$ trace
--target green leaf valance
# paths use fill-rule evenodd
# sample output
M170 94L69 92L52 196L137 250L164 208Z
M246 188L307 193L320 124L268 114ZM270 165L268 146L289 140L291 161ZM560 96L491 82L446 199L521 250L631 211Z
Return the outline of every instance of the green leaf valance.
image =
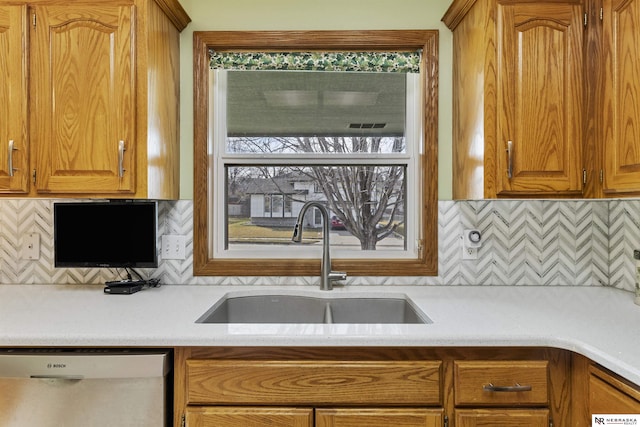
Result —
M283 70L306 71L344 71L419 73L420 68L421 56L419 52L216 52L210 49L210 69L245 70Z

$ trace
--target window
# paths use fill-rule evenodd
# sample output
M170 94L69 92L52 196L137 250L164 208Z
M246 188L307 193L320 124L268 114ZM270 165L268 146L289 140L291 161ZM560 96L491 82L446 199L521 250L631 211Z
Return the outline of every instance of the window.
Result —
M317 200L325 202L330 212L331 228L344 238L332 238L333 267L355 275L437 275L437 198L436 191L437 79L437 31L366 31L342 32L195 32L195 53L194 78L195 95L194 275L317 275L320 255L311 245L298 246L290 242L293 223L304 201ZM232 70L209 70L209 52L413 52L422 51L421 74L358 72L316 72ZM321 227L323 219L311 209L305 219L305 228ZM238 212L250 212L248 218L239 219L230 215L230 204L244 204L249 207ZM371 109L374 104L387 106L387 112ZM349 121L338 129L333 124L337 119ZM346 113L348 106L362 115ZM303 237L313 237L311 230L306 230ZM385 90L370 90L372 84ZM252 92L248 102L241 100Z
M264 217L281 218L290 217L292 216L291 209L292 199L282 194L265 194L257 196L263 198L264 202ZM225 224L225 233L228 242L230 235L233 236L233 232L229 232L228 227L229 224ZM250 210L250 216L259 215L259 211ZM243 215L235 215L235 217L243 217Z

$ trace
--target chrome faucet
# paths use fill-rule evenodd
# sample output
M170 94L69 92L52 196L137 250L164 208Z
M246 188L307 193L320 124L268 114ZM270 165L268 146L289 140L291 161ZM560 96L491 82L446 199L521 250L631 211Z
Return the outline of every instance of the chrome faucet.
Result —
M311 207L315 207L319 209L322 215L323 227L323 251L321 267L320 286L320 290L332 290L333 286L332 282L338 280L345 280L348 274L344 272L337 272L331 271L329 225L330 220L328 212L326 208L322 203L315 201L309 201L304 204L299 214L293 230L292 241L300 243L302 239L303 220L307 210Z

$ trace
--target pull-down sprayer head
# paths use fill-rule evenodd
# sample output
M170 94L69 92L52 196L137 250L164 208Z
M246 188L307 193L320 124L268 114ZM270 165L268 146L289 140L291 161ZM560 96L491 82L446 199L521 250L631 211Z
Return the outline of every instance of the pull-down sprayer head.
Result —
M297 221L294 226L293 232L291 240L296 243L300 243L302 239L302 224L298 221Z

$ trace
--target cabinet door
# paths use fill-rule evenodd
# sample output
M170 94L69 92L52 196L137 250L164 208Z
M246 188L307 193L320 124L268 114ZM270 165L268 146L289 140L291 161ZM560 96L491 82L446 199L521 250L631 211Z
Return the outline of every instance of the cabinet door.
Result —
M603 116L603 135L605 166L604 192L610 194L632 192L640 192L640 95L640 52L638 48L640 41L640 0L603 0L603 13L604 95L602 112Z
M27 88L26 20L27 12L25 6L0 6L0 75L4 78L0 79L0 193L26 193L28 189L28 180L29 174L27 136Z
M499 41L498 72L497 139L496 143L497 169L497 196L539 195L576 196L582 195L582 110L583 70L582 57L583 41L582 6L568 1L564 3L553 2L539 3L511 3L498 6L498 27Z
M630 383L602 369L595 365L590 366L589 385L589 412L592 414L640 414L640 387Z
M544 409L522 409L518 410L504 409L489 409L485 410L479 409L456 409L455 414L455 427L549 427L549 419L548 410Z
M261 427L265 426L276 427L313 427L313 409L309 408L282 408L276 407L270 408L248 407L196 407L187 409L186 416L186 427Z
M408 408L400 409L364 409L347 408L343 409L316 409L316 427L387 427L391 426L398 427L439 427L443 425L441 409L412 409Z
M600 379L593 376L590 378L589 389L590 412L593 414L640 414L640 401L626 394Z
M30 50L31 90L31 134L36 163L36 192L41 193L126 193L134 191L135 127L135 92L133 6L114 6L103 4L94 6L36 6L31 9L30 23L32 37Z

